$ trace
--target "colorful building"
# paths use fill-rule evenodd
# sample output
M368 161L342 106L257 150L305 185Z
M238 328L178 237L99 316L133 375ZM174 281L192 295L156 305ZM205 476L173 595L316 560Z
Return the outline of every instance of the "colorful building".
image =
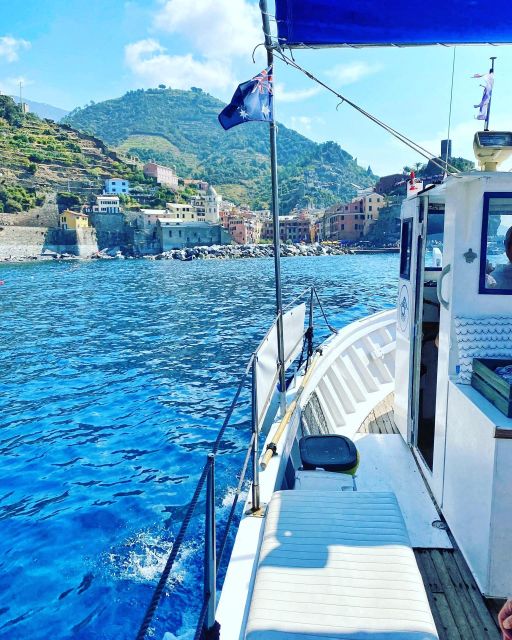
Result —
M217 224L220 220L220 213L222 202L222 196L220 196L212 186L208 186L207 190L196 196L192 196L191 200L191 204L196 210L198 221L208 222Z
M104 194L128 194L130 189L129 181L125 179L116 177L114 178L105 179Z
M298 215L280 216L280 239L282 242L295 243L311 243L315 241L316 232L314 223L310 215L302 213ZM269 241L273 241L273 224L272 220L264 220L262 224L262 231L261 236L263 240Z
M175 171L169 167L157 164L158 163L150 162L144 165L143 170L144 175L155 179L157 183L173 189L178 189L178 177Z
M200 219L197 212L195 207L191 204L171 203L166 203L166 217L174 218L178 221L194 222Z
M261 221L254 216L246 214L241 214L237 216L231 216L228 221L227 229L234 241L238 244L256 244L260 243L263 224Z
M379 217L379 211L387 204L383 195L373 192L362 197L353 199L351 203L341 203L326 209L324 216L319 226L321 240L334 240L344 242L354 242L362 239L367 235L371 226Z
M86 208L86 213L120 213L120 205L119 196L103 194L96 196L96 204L91 207Z
M75 230L81 228L89 228L89 219L87 215L83 213L69 210L64 210L60 215L60 228L67 230Z

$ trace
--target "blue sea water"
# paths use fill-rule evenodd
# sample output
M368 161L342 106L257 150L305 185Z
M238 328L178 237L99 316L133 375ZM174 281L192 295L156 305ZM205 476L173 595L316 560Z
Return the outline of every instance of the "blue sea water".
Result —
M0 377L0 638L124 640L134 638L205 460L205 456L221 424L244 365L273 319L273 260L261 259L233 261L110 261L42 263L1 266ZM398 261L396 254L282 259L284 302L290 301L307 286L316 285L330 322L338 327L395 303ZM199 520L194 523L150 633L158 639L166 629L181 637L189 637L195 618L189 607L201 596L201 533ZM224 438L217 461L217 499L221 522L226 516L250 434L246 397ZM317 315L317 340L328 333Z

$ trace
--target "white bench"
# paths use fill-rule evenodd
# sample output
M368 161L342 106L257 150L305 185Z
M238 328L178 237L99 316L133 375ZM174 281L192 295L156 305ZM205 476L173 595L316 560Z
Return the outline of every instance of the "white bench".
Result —
M268 506L264 533L245 636L249 640L433 640L438 638L426 594L397 501L393 493L376 493L293 490L276 492Z

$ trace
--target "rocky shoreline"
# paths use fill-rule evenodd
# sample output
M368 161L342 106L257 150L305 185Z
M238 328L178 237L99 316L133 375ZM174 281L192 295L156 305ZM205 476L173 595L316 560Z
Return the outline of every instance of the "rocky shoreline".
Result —
M156 260L170 259L186 261L196 259L230 259L253 258L266 258L274 256L274 249L273 245L267 244L260 244L256 245L226 245L202 246L191 248L177 249L161 253L155 256L144 256ZM311 256L334 255L340 255L350 252L338 246L324 246L316 243L311 245L301 244L281 244L280 256L285 257Z
M269 244L259 244L257 245L224 245L202 246L180 249L176 249L153 255L133 255L126 253L119 247L101 250L89 256L78 256L67 253L62 253L46 250L40 255L22 257L16 256L0 258L0 262L16 263L23 262L65 260L102 260L125 259L170 260L188 261L199 259L222 259L269 258L274 256L274 246ZM281 257L295 257L336 256L348 254L396 253L400 250L395 246L376 248L360 248L354 247L348 248L335 245L323 245L317 243L309 245L299 244L281 244Z
M274 246L269 244L260 244L256 245L224 245L202 246L180 249L176 249L153 255L132 255L124 253L119 246L109 249L104 249L88 257L80 257L67 253L60 254L52 251L44 251L41 255L24 257L7 257L0 260L4 262L25 262L63 260L89 260L136 259L189 261L197 259L231 259L254 258L268 258L274 256ZM309 245L301 244L282 244L280 255L286 257L337 255L352 253L352 250L333 245L326 246L317 243Z

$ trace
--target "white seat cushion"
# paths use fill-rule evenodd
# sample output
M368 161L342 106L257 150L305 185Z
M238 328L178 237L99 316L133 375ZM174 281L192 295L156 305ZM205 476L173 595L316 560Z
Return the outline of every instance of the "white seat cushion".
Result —
M426 594L397 501L393 493L377 493L314 491L277 491L269 504L257 572L246 630L246 638L252 640L331 640L432 640L438 638Z
M347 491L353 491L355 486L354 477L348 474L333 472L329 472L322 469L310 470L304 470L300 469L296 471L294 490Z

